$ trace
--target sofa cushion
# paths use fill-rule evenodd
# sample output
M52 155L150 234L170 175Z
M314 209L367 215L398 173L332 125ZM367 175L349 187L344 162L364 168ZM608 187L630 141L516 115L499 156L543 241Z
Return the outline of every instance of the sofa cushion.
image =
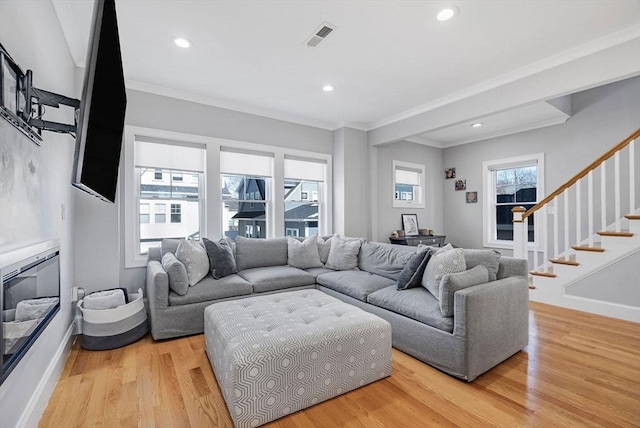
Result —
M201 245L190 240L181 240L176 250L175 257L184 264L188 276L189 286L193 286L206 276L209 274L209 260L206 252Z
M334 270L326 268L327 267L317 267L319 268L314 268L306 269L304 270L314 276L314 278L316 278L320 275L328 273L335 272Z
M315 283L315 277L309 273L294 267L286 266L271 266L267 267L262 267L243 270L238 273L241 277L253 285L253 292L257 293L277 290L301 286L311 285Z
M357 239L346 239L339 237L335 237L331 239L331 248L325 266L328 268L335 270L351 270L357 268L358 264L358 255L361 245L361 240Z
M287 257L288 249L286 237L262 239L258 238L247 238L239 236L236 239L236 259L237 267L239 271L252 268L272 266L285 266L287 263Z
M454 294L458 291L476 285L483 284L489 282L489 273L487 268L481 264L471 269L461 272L445 274L441 280L439 302L440 300L440 309L443 316L449 317L453 317L454 313Z
M412 255L409 261L402 270L399 275L397 282L397 289L400 290L417 287L421 286L422 279L426 267L433 253L432 249L431 250L421 251Z
M169 305L180 305L210 301L226 298L251 294L252 290L251 284L236 274L233 274L220 279L215 279L209 275L188 290L187 294L181 296L172 291L169 292Z
M434 254L433 254L426 267L421 284L437 299L439 299L439 289L441 280L444 274L459 272L466 270L466 266L462 248L455 248L447 251L445 246Z
M349 271L336 271L320 275L316 278L316 282L326 287L362 301L365 302L368 295L376 291L391 285L395 285L395 281L365 271L357 270Z
M315 268L324 266L320 258L317 241L317 236L312 236L300 241L292 237L288 237L287 243L288 245L288 258L287 265L301 269Z
M358 259L358 265L360 269L394 280L397 280L404 267L409 261L411 257L416 251L416 247L408 246L402 246L380 243L365 241L362 245Z
M219 279L235 273L237 273L237 267L232 249L226 239L220 239L217 243L206 238L203 238L203 242L208 256L211 274L214 279Z
M168 252L175 254L178 246L182 239L167 238L163 238L161 242L161 252L162 256Z
M463 249L464 257L467 270L480 265L487 267L489 277L489 281L496 281L501 255L498 251L491 249Z
M179 295L183 295L187 293L189 286L188 275L184 264L177 259L173 253L168 252L163 255L161 262L163 268L167 273L169 281L169 288Z
M453 330L454 322L453 318L445 317L441 314L440 307L438 300L428 292L425 288L421 287L404 290L399 290L394 286L383 289L373 293L368 296L368 303L388 310L410 318L428 325L435 328L451 333Z

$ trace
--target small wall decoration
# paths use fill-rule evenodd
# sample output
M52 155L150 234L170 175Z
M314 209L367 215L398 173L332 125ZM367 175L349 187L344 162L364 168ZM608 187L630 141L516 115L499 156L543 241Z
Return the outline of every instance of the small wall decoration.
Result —
M460 179L455 181L455 190L458 191L466 190L466 179L464 180Z
M453 168L449 168L445 169L445 179L450 179L455 178L456 174L456 170L454 166Z
M477 191L472 191L474 192L466 192L466 203L477 203Z
M404 231L406 236L415 236L419 235L419 230L418 225L417 214L402 214L402 223Z

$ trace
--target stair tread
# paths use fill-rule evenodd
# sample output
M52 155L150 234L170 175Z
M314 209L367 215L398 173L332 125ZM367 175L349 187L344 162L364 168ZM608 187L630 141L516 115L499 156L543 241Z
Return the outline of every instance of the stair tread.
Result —
M628 231L622 231L618 232L614 231L601 231L596 233L601 236L620 237L632 237L635 235L634 234Z
M557 277L557 275L552 273L547 272L543 272L532 271L528 272L532 275L553 278Z
M630 214L629 215L625 215L625 219L626 218L629 220L640 220L640 215Z
M554 259L553 259L548 260L552 263L566 265L573 266L577 266L580 264L574 260Z
M577 246L572 246L571 248L577 251L581 251L600 252L604 252L605 250L604 248L600 247L595 247L597 246L592 247L586 246L579 246L575 245Z

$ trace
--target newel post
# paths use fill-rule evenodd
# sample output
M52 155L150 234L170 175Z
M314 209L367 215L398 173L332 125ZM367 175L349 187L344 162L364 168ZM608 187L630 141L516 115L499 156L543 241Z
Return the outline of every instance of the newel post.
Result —
M513 241L514 245L513 252L513 257L524 259L528 259L527 248L527 243L528 239L527 232L527 228L528 218L523 220L523 215L526 211L525 207L520 206L512 208L513 218Z

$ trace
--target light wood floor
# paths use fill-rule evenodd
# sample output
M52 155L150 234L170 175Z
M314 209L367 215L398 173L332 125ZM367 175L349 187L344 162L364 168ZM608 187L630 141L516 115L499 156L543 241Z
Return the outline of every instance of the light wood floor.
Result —
M446 375L394 349L392 376L268 424L267 427L414 427L447 426L477 427L486 426L513 427L525 426L540 427L640 426L640 325L536 303L531 303L530 343L525 349L469 384ZM135 426L168 427L233 426L205 353L203 334L169 341L154 342L150 337L121 349L97 352L85 351L75 344L54 393L40 422L41 427L131 427Z

